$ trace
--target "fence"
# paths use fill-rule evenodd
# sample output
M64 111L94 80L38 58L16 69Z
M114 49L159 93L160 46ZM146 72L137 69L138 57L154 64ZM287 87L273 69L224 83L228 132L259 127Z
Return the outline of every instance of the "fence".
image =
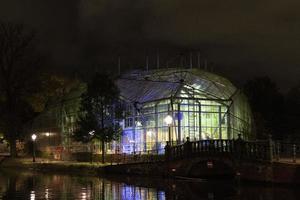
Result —
M211 140L189 141L187 138L187 142L183 144L175 146L168 145L166 148L166 155L167 159L172 160L181 159L196 156L229 155L236 159L245 160L269 161L291 162L296 163L300 158L300 144L286 143L278 141L274 141L270 138L267 140L245 141L240 138L236 140Z
M274 160L282 162L290 162L295 163L300 161L300 144L298 143L290 143L278 141L274 141L273 145L274 145L273 151L274 159Z
M167 145L166 150L166 155L167 159L172 160L180 159L197 156L204 156L223 155L227 155L232 156L237 159L258 160L272 160L272 144L268 141L256 141L252 142L248 141L245 141L241 139L233 140L221 140L223 139L215 140L210 140L190 141L187 138L187 142L183 144L175 146L171 146Z
M124 154L126 153L118 154L113 154L107 155L107 162L116 163L116 164L125 163L142 163L140 162L147 163L160 162L165 160L164 149L155 149L157 150L152 150L135 152L130 154Z
M244 160L261 161L265 161L291 162L295 163L300 160L300 144L286 143L279 141L274 141L270 138L267 140L245 141L240 138L235 140L226 140L222 139L214 140L207 140L191 141L187 138L185 143L177 145L176 144L167 142L167 146L156 146L160 147L153 150L135 151L128 153L123 153L116 151L112 151L107 153L105 158L106 162L117 163L126 163L149 162L156 162L160 161L181 159L199 156L230 156L235 159ZM62 154L67 153L72 154L80 152L95 154L95 146L89 144L89 145L71 145L68 150L60 146L50 148L55 158L58 159L62 159Z

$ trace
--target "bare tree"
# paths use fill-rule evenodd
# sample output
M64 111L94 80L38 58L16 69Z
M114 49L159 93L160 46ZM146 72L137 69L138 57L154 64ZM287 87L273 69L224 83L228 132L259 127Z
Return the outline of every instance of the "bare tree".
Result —
M35 112L31 103L32 96L40 90L40 83L37 66L38 61L38 57L35 50L34 34L30 31L27 31L23 25L3 22L0 22L0 128L3 133L5 138L10 143L10 152L12 157L17 157L16 144L16 140L22 136L24 124L33 118Z

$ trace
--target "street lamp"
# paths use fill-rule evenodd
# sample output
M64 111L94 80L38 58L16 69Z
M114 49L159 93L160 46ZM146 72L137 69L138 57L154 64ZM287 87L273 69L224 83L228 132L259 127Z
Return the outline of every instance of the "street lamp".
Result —
M170 143L171 141L171 125L173 121L173 119L171 115L167 115L164 119L164 121L168 126L169 141Z
M36 134L32 134L31 136L33 143L33 162L35 162L35 141L37 137L37 135Z

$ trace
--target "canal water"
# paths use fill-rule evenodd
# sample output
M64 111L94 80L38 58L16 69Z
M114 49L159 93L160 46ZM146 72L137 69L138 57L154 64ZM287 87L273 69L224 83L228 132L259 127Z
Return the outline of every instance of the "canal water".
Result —
M54 199L89 200L87 199L102 200L152 200L181 199L185 200L192 199L198 200L207 199L211 200L216 199L230 199L237 200L241 199L252 200L300 200L300 192L297 187L287 186L269 186L254 184L239 184L233 181L220 181L188 180L184 179L178 180L172 180L138 177L124 177L120 176L104 177L97 177L75 176L59 174L37 173L26 171L6 171L0 170L0 199L7 200L21 199L23 200Z

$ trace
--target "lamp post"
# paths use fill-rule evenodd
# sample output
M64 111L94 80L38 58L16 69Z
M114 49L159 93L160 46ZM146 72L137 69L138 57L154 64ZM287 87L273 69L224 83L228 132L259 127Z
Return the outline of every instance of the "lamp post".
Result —
M33 162L35 162L35 141L37 137L37 135L36 134L32 134L31 136L33 143L32 142L33 146Z
M171 125L173 121L173 119L171 115L167 115L164 120L164 121L168 126L169 141L170 143L171 141Z

